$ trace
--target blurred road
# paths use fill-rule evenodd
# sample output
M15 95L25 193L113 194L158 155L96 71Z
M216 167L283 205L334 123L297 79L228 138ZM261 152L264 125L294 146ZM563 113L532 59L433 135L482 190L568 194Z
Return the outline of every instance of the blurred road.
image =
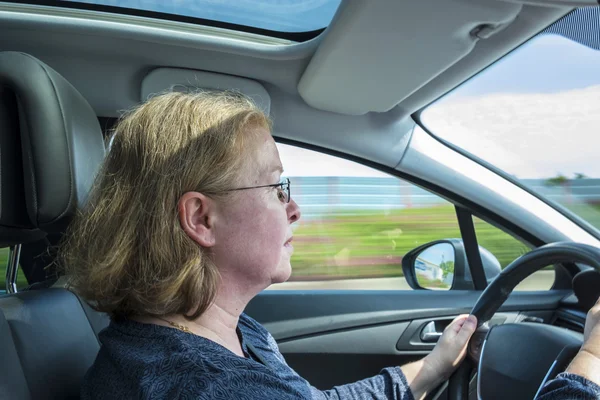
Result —
M338 290L342 289L347 290L411 290L403 276L397 278L379 278L357 279L321 281L289 282L273 285L267 290ZM535 290L545 290L549 289L554 281L555 272L545 270L536 273L521 283L516 289L520 291Z

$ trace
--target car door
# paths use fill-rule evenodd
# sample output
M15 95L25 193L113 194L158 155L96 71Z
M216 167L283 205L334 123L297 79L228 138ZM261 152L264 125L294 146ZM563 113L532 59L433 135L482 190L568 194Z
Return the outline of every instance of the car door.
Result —
M450 285L434 285L428 281L422 286L439 290L413 289L403 275L402 260L406 253L419 246L442 239L466 240L462 235L470 228L480 245L494 255L499 270L540 242L530 237L528 242L516 239L494 220L495 226L471 215L471 210L456 206L433 192L402 179L335 157L281 144L279 148L286 173L292 179L291 194L304 213L294 232L293 272L290 281L274 286L260 294L248 305L246 312L266 326L276 339L288 363L314 386L325 389L375 375L384 367L401 365L420 358L430 352L444 327L459 314L468 313L483 289L471 283L471 289L456 290ZM494 318L492 323L512 322L525 319L550 322L559 303L569 292L550 287L569 287L568 274L556 274L554 268L562 270L562 265L538 272L520 286L521 291L514 293ZM466 278L471 282L471 274L469 269Z

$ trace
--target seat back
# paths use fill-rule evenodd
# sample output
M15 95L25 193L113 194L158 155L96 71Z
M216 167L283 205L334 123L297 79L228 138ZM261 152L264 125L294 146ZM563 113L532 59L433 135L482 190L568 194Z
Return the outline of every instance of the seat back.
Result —
M2 398L18 400L28 400L32 399L23 370L22 365L13 340L11 329L3 313L0 312L0 353L2 356L0 363L0 393Z
M105 153L102 131L94 111L77 90L53 69L31 55L15 52L0 52L0 207L0 244L4 246L18 245L38 240L48 234L59 234L63 232L78 208L85 200ZM3 350L0 365L0 375L0 396L4 396L7 387L11 399L78 399L83 377L93 362L99 349L98 338L86 314L94 315L94 326L100 329L107 324L106 317L93 313L72 293L65 289L52 288L15 293L0 297L0 342Z
M51 288L38 291L21 292L0 298L0 306L10 331L26 384L23 389L28 389L31 399L79 399L82 378L94 361L100 346L96 335L86 315L79 298L69 291L61 288ZM3 353L2 364L8 364ZM11 399L27 398L10 396ZM2 336L2 343L8 339ZM9 364L14 365L14 360Z

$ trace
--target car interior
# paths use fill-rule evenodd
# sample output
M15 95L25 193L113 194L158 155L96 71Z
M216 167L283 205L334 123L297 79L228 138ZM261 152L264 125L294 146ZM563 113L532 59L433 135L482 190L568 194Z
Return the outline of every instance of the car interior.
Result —
M412 290L267 290L255 298L245 311L269 329L291 367L317 388L326 389L377 374L382 367L407 363L428 354L444 327L458 314L473 312L483 325L470 344L468 359L454 376L428 398L451 399L532 399L542 384L563 370L581 345L586 313L599 296L600 232L565 209L524 187L505 173L429 133L420 120L420 111L548 28L568 17L579 22L582 11L595 14L594 36L599 37L597 2L581 0L516 0L336 1L331 20L321 28L292 33L229 22L119 6L119 1L0 1L0 246L9 248L6 293L0 296L0 397L10 399L77 399L84 376L101 346L97 335L110 321L65 286L53 263L54 251L73 216L85 203L97 171L109 149L108 136L121 113L153 95L167 90L237 90L253 98L273 119L276 141L344 158L406 180L449 201L455 207L462 240L446 240L456 258L452 291L421 290L416 263L420 252L436 244L425 245L402 257L402 270ZM479 217L528 243L532 250L497 273L478 248L472 217ZM524 278L549 265L554 265L555 277L550 291L512 291ZM28 286L17 289L16 274L25 273ZM271 1L274 5L283 4L293 11L296 3ZM252 0L238 3L252 8Z

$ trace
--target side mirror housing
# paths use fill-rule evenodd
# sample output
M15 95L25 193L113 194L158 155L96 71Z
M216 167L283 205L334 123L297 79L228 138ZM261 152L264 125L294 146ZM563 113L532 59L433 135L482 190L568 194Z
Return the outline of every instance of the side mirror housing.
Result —
M411 250L402 258L402 266L405 277L412 289L449 290L474 290L471 274L462 239L445 239L428 243ZM491 252L480 246L479 248L486 278L489 284L501 271L501 266L498 260Z

